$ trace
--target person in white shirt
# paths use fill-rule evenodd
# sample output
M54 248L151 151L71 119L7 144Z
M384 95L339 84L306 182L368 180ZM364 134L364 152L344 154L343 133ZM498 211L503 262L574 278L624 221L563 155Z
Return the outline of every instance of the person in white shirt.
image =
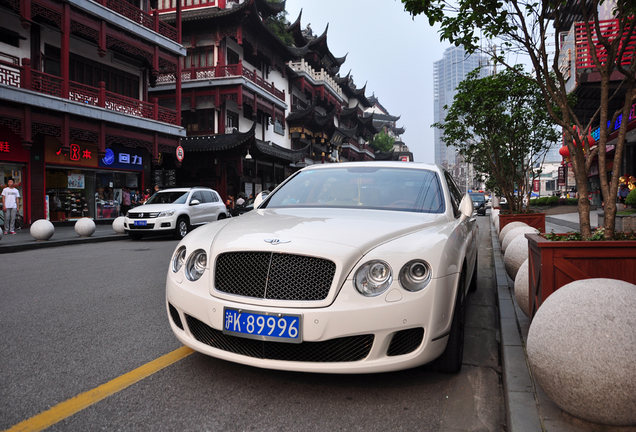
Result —
M2 200L3 210L5 214L4 223L4 234L15 234L15 221L21 197L19 191L14 186L14 180L10 177L7 181L7 187L2 190Z

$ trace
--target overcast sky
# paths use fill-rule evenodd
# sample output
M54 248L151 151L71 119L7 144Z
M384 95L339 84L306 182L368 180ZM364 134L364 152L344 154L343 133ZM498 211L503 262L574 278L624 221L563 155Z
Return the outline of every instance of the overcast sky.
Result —
M446 42L440 42L437 28L430 27L426 19L419 17L412 19L399 0L286 0L287 20L294 22L302 8L301 28L310 24L314 34L321 35L329 23L328 46L336 57L348 56L340 71L342 77L351 70L356 86L360 88L367 83L366 92L367 98L375 93L382 105L393 115L401 115L398 125L407 129L401 138L413 153L415 161L434 163L433 129L429 126L433 123L433 63L442 58L445 49L451 45Z

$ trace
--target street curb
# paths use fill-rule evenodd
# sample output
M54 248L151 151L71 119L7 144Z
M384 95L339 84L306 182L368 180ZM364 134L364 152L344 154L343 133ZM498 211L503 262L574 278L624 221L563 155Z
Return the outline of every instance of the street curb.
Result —
M503 262L498 236L493 226L491 224L491 233L494 265L498 295L503 382L506 411L507 427L507 432L534 432L544 430L539 412L535 388L528 364L520 326L518 322L519 315L515 307L515 303Z
M130 240L129 236L121 234L116 234L114 235L91 237L80 237L68 239L43 241L33 240L27 243L16 244L12 245L0 245L0 254L26 251L54 247L90 243L97 243L122 240Z

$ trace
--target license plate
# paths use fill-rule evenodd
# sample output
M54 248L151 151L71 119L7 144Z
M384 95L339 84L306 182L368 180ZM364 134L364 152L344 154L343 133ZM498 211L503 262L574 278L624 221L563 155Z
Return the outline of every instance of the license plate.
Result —
M147 221L143 220L134 221L134 226L147 226Z
M223 333L252 339L293 343L302 343L301 330L301 316L299 315L247 311L243 310L228 308L224 308L224 326Z

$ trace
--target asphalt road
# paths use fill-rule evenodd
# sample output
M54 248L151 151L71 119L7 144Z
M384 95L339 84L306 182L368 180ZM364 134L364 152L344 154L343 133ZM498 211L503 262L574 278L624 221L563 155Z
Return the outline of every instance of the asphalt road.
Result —
M469 296L464 364L460 374L451 376L420 369L373 375L322 375L263 370L217 360L195 352L94 403L52 424L47 430L74 431L408 431L500 431L505 423L497 338L497 314L488 219L480 216L479 290ZM125 378L127 374L181 347L169 328L164 304L165 275L176 241L164 239L147 239L137 242L127 241L69 246L2 255L0 296L0 431L21 423L31 429L40 422L39 412L62 412L59 403L91 400L99 386Z

